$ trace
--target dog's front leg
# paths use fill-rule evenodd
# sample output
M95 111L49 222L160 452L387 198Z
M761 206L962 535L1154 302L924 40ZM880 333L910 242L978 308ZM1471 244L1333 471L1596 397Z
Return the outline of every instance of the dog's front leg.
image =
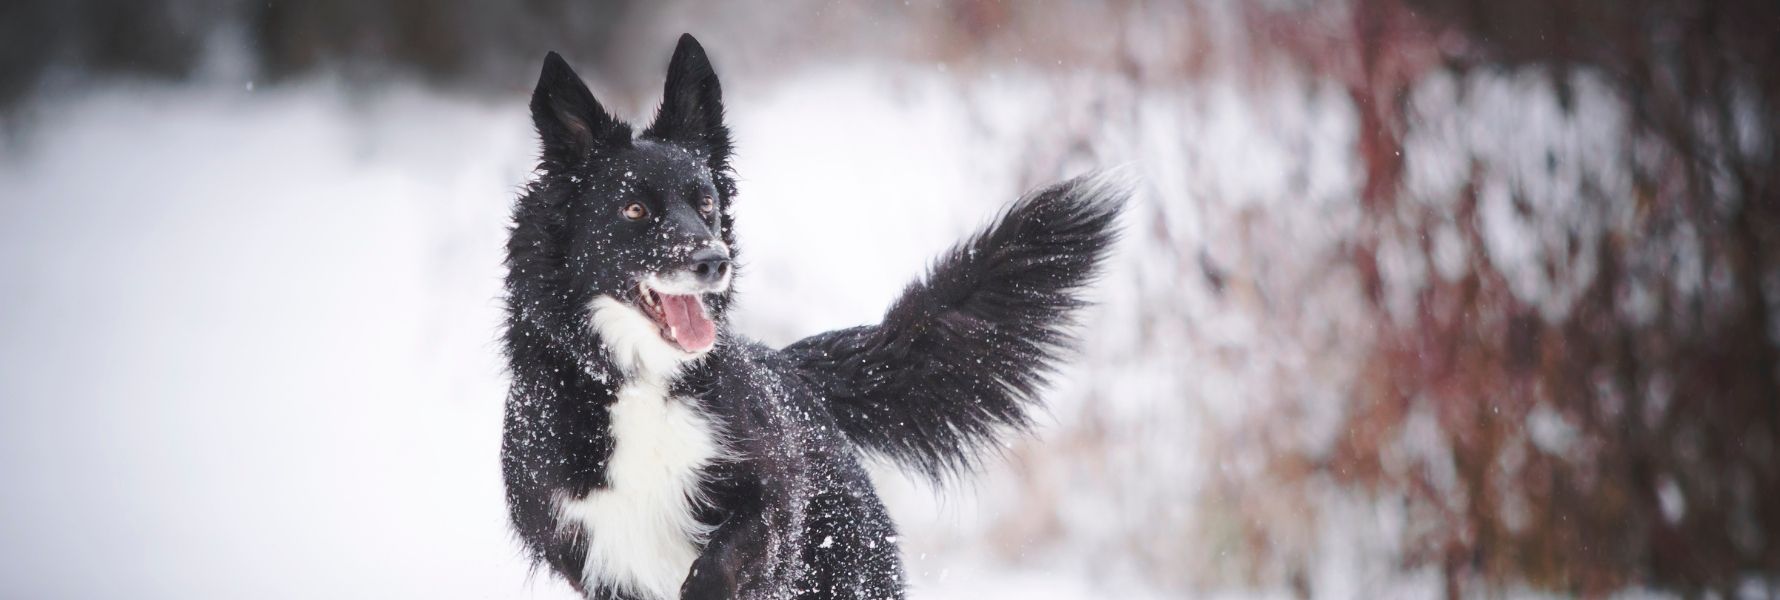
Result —
M716 531L700 556L694 563L682 588L682 600L727 600L733 598L765 597L758 594L745 594L745 591L772 587L769 582L761 581L770 578L772 571L778 570L777 559L770 550L773 543L761 543L775 534L760 515L734 515Z
M683 600L772 599L788 597L801 536L799 513L783 494L768 493L754 496L754 500L731 512L712 534L700 557L695 561L683 585L681 595Z

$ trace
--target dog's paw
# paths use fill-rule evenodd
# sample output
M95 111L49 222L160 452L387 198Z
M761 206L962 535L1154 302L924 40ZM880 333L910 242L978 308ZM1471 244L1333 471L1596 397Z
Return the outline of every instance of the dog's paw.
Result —
M729 600L736 597L740 586L737 573L714 554L706 554L694 562L682 587L681 594L682 600Z

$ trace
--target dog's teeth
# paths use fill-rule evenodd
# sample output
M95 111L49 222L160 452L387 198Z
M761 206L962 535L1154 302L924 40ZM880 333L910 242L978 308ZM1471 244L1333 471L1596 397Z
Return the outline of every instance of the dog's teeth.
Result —
M640 298L646 307L654 308L658 306L658 299L656 295L646 284L639 282L638 286Z

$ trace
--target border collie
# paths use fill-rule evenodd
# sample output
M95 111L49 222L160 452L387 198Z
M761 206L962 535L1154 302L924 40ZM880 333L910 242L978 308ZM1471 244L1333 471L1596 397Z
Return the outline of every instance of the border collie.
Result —
M542 146L540 169L515 204L507 249L505 347L511 378L501 458L512 524L534 563L546 565L588 598L645 600L743 598L901 598L904 582L894 526L860 463L862 453L875 453L936 479L971 468L979 449L1026 425L1047 377L1069 344L1073 316L1115 237L1114 222L1129 191L1106 175L1076 179L1030 193L1009 205L994 223L945 254L893 304L880 324L826 332L776 350L737 336L725 327L737 274L732 204L737 194L718 78L698 41L683 35L669 63L662 105L640 134L607 112L560 55L548 54L529 106Z

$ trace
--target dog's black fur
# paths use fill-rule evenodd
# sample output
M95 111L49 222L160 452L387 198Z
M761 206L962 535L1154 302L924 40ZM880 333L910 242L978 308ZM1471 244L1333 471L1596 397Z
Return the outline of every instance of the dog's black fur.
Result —
M1127 192L1103 180L1077 179L1029 194L1007 208L996 223L946 254L896 302L881 324L825 333L776 350L733 336L722 326L732 298L728 289L703 299L720 332L714 348L679 371L671 392L722 425L730 457L702 473L707 497L697 517L715 528L681 588L683 598L900 598L903 582L893 525L859 462L861 450L879 453L937 478L965 469L1001 433L1025 426L1048 373L1071 341L1065 330L1114 238L1114 220ZM736 193L718 80L698 42L683 35L671 62L660 112L640 136L606 112L560 56L549 54L530 107L544 147L539 172L515 206L508 250L506 349L512 378L502 455L512 522L532 558L557 572L589 598L634 598L636 592L606 585L584 571L588 540L601 534L561 520L557 502L606 490L606 463L616 445L608 410L629 377L590 323L590 302L603 295L634 302L640 273L666 273L685 267L690 243L713 237L735 248L731 203ZM645 201L656 220L629 223L618 216L625 202ZM712 196L717 210L701 215L697 203Z

